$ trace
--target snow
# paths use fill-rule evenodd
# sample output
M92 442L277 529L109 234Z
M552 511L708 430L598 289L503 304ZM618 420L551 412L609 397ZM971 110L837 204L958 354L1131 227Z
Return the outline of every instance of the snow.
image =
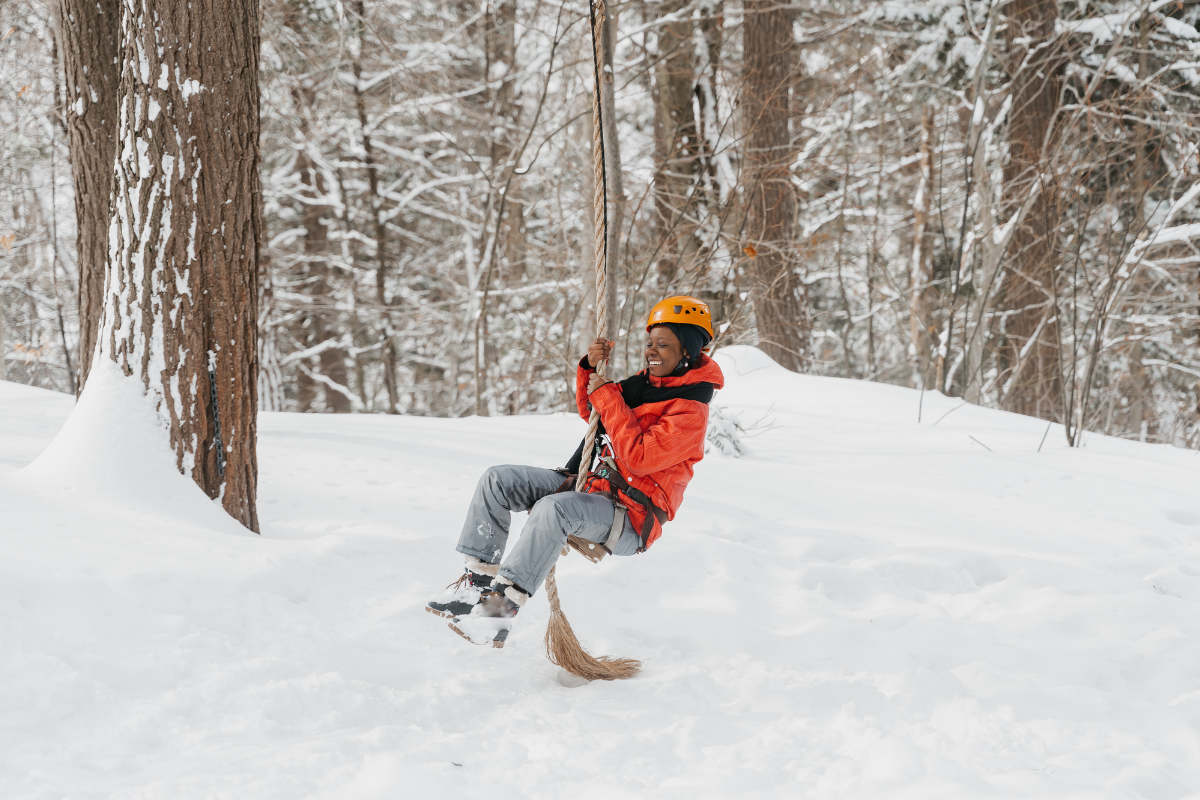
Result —
M644 659L645 672L629 682L582 684L546 662L540 645L547 612L543 593L530 600L503 650L471 646L421 607L461 569L453 545L474 480L491 463L560 464L585 425L569 415L461 419L262 414L259 458L261 538L244 533L172 467L154 412L129 380L110 370L64 425L72 401L60 395L0 382L0 797L138 798L649 797L1182 797L1200 791L1200 506L1198 453L1093 436L1073 451L1045 423L886 385L787 374L754 349L737 347L718 355L729 384L716 400L730 418L771 423L740 459L712 454L699 465L681 512L649 554L592 565L573 555L558 567L565 612L592 651Z
M1151 239L1137 242L1132 249L1132 257L1136 260L1136 254L1150 246L1179 242L1189 241L1200 236L1200 223L1192 223L1168 228L1158 231Z

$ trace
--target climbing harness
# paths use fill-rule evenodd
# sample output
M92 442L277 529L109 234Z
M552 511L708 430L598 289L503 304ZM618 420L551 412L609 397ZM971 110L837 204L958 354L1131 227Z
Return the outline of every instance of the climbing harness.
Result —
M614 521L603 547L610 554L612 554L623 532L625 520L627 516L627 507L614 500Z
M594 563L601 561L606 555L612 555L623 531L629 508L620 498L618 493L623 494L643 509L645 513L642 528L638 534L639 540L638 554L645 551L656 519L661 527L668 521L667 512L656 505L649 496L629 483L622 474L612 456L603 456L601 461L585 480L600 478L607 481L613 491L595 491L590 494L606 496L614 504L614 520L604 544L599 545L576 535L568 535L567 546ZM558 471L567 477L555 493L569 490L570 485L577 480L577 475L568 473L562 467Z
M622 493L643 507L646 512L642 528L639 534L640 542L638 552L644 552L648 544L648 539L651 534L656 518L662 526L667 520L667 513L652 502L649 496L630 484L621 474L612 456L605 456L598 468L592 472L594 476L606 480L613 489ZM620 505L618 501L614 499L614 504Z

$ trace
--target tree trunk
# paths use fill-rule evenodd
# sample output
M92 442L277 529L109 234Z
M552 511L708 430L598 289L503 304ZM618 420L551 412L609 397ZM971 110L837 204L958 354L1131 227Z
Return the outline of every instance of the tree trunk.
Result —
M979 228L982 232L974 258L976 265L973 271L973 296L966 303L962 345L964 353L963 399L976 404L981 403L984 380L985 349L988 339L993 294L1007 242L1002 244L996 241L998 223L994 201L995 193L988 168L988 151L991 147L991 133L985 129L978 138L974 149L973 164L975 195Z
M487 100L490 125L488 138L491 184L504 190L489 193L479 245L479 261L482 273L481 282L482 295L474 325L475 414L481 416L489 416L488 309L491 286L498 269L506 264L524 268L523 210L519 197L519 179L514 173L513 157L519 112L513 78L516 73L516 0L488 0L484 35L488 85ZM495 234L488 235L493 213L495 217Z
M291 90L299 137L296 170L307 201L302 204L302 223L305 231L303 272L306 278L305 292L312 298L310 310L299 322L299 338L308 347L314 347L332 339L341 339L342 333L330 280L329 255L329 221L335 218L334 208L320 202L329 195L326 174L314 160L309 148L319 148L320 142L314 142L312 120L317 102L316 93L309 82L305 81ZM352 404L348 396L349 389L345 349L330 346L308 362L324 377L346 390L340 391L328 383L321 384L325 410L334 413L351 413ZM301 369L297 375L296 396L298 410L308 412L317 398L318 382ZM304 33L297 15L291 14L285 17L289 28L298 34Z
M606 288L605 328L607 339L616 340L620 334L619 289L623 259L620 254L621 236L624 223L625 201L622 163L615 105L614 66L617 25L616 5L607 8L602 30L601 50L602 54L601 109L609 209L607 239ZM617 374L610 363L609 375Z
M272 266L269 254L263 253L260 260L259 281L259 312L257 325L258 337L258 388L259 410L278 412L285 410L284 381L278 346L278 323L275 317ZM261 205L258 213L262 217Z
M125 0L121 16L122 53L119 100L120 120L99 353L142 382L168 430L178 467L246 527L256 531L257 269L261 225L256 198L259 189L259 13L257 0L211 0L205 4L155 0Z
M793 232L795 221L795 197L790 183L789 86L792 74L794 43L790 12L769 0L747 0L744 30L744 70L743 109L745 130L746 248L755 285L754 306L760 348L780 364L791 371L805 371L809 365L810 324L804 288L795 270Z
M933 292L928 286L931 277L929 267L933 241L933 232L930 224L932 201L935 185L934 178L933 139L935 134L932 105L926 105L923 115L919 154L919 178L917 192L913 202L914 216L913 246L910 269L910 333L909 352L912 388L925 388L930 380L929 369L936 336L936 326L933 319L934 308L930 300Z
M514 166L511 161L518 142L518 117L520 112L516 90L519 84L514 78L517 71L516 48L517 0L491 0L488 4L487 24L485 28L485 45L488 62L488 100L491 118L489 150L493 180L503 186ZM497 256L507 266L524 272L525 258L524 209L519 190L520 178L513 176L506 192L503 215L498 222L502 230Z
M1128 405L1126 416L1126 432L1135 434L1141 442L1157 435L1158 422L1152 397L1153 388L1146 371L1143 342L1137 338L1129 349L1128 368L1129 372ZM1139 236L1146 226L1145 207L1150 185L1148 173L1148 155L1151 130L1146 124L1135 123L1135 141L1133 180L1130 188L1134 210L1133 231ZM1138 80L1145 81L1148 76L1148 55L1152 20L1144 14L1138 23ZM1138 100L1136 116L1150 119L1154 112L1144 93ZM1136 289L1145 289L1145 271L1140 271L1134 278L1133 284ZM1130 334L1140 333L1135 326L1131 326Z
M307 292L314 302L305 322L307 336L305 340L306 346L313 347L341 336L334 304L335 300L329 281L328 250L328 221L334 211L328 206L312 202L303 204L302 218L304 229L305 271L309 280ZM302 149L297 157L296 167L305 194L315 202L326 196L325 177ZM345 361L345 351L340 347L331 347L320 352L317 357L320 374L339 386L348 387L348 374ZM326 411L334 413L351 413L352 407L347 395L327 384L322 387ZM308 378L308 383L313 385L307 389L302 410L307 410L315 393L315 382ZM304 143L308 143L308 126L303 109L299 116L302 121L299 126Z
M694 24L688 14L682 19L662 23L658 35L658 61L654 69L656 171L654 180L657 238L660 247L657 267L661 286L665 291L693 269L700 248L696 232L698 183L702 169L702 149L692 100L696 82L695 65ZM683 0L669 0L662 5L661 14L666 15L681 11L688 4Z
M1007 321L1008 354L1012 364L1022 360L1019 354L1041 328L1036 342L1025 356L1025 365L1010 391L1010 408L1019 413L1051 419L1061 414L1061 369L1052 313L1050 324L1040 325L1052 301L1051 283L1055 273L1053 235L1056 225L1056 189L1053 176L1046 173L1044 154L1058 104L1065 59L1055 37L1057 7L1054 0L1013 0L1006 8L1007 59L1013 82L1013 105L1010 114L1010 155L1003 174L1006 205L1011 210L1029 196L1033 182L1045 180L1040 195L1013 236L999 306L1009 314Z
M6 335L5 314L2 294L0 297L0 381L7 380L7 373L6 360L7 354Z
M369 129L365 96L362 90L361 56L366 26L364 3L360 0L355 0L354 9L358 21L356 27L358 42L353 58L352 66L355 79L354 92L364 156L363 160L367 173L371 204L376 254L376 301L379 305L382 328L380 336L382 343L381 351L384 380L388 398L387 414L399 414L399 396L396 375L396 350L389 298L386 289L389 266L387 247L387 228L383 213L383 204L379 183L379 170Z
M79 277L79 341L76 389L82 393L91 365L102 307L114 155L116 143L120 47L119 40L120 0L58 0L58 33L63 66L66 118L69 136L77 226L76 242Z

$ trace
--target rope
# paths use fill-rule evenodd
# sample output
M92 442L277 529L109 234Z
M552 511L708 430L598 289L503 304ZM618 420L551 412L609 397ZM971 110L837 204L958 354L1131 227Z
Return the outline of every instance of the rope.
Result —
M606 336L606 279L608 226L607 209L607 179L604 149L601 94L602 90L601 72L602 68L601 38L606 11L604 0L592 0L589 4L595 90L593 98L593 147L596 297L596 337ZM545 637L545 644L549 660L573 675L590 680L609 680L631 678L640 671L641 663L634 659L603 657L593 657L583 648L562 611L555 576L556 566L551 568L544 582L551 611ZM591 463L600 417L594 408L591 414L575 489L583 492ZM607 363L600 363L595 371L603 377Z
M607 335L605 310L607 306L607 294L606 281L608 225L607 212L607 179L604 149L601 93L602 89L601 71L602 67L601 38L606 9L603 0L595 0L589 4L593 53L593 67L595 87L593 99L593 121L594 223L595 239L594 250L596 281L596 338ZM599 423L599 414L593 409L591 416L575 491L583 491L587 473L586 465L590 465ZM603 377L607 364L603 362L597 366L596 372Z

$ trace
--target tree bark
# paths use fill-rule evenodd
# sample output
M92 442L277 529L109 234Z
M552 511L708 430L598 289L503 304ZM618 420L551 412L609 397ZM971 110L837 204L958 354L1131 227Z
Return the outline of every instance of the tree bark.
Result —
M626 205L622 163L615 105L615 47L617 28L616 5L607 7L602 29L601 111L609 209L607 238L606 289L605 327L607 339L616 340L620 334L619 290L623 260L620 254L621 239ZM609 374L616 374L610 363Z
M120 46L119 42L120 0L58 0L58 35L63 66L66 120L69 137L77 227L76 241L79 278L78 314L79 318L79 336L76 390L82 392L91 366L103 301L104 280L114 156L116 143Z
M804 288L795 270L793 234L796 206L790 179L789 90L793 69L794 39L789 11L770 0L747 0L744 30L744 68L743 109L745 130L746 248L755 285L754 306L760 348L785 368L799 372L809 367L810 324Z
M365 96L362 87L361 54L367 25L363 0L355 0L354 9L358 21L356 29L359 44L354 52L352 66L355 79L354 92L364 156L363 160L367 173L373 219L376 255L376 300L380 308L382 351L381 355L385 386L388 397L387 414L399 414L399 397L396 373L396 346L391 316L391 304L386 291L388 273L390 269L387 250L387 228L383 213L383 200L380 193L378 164L369 130Z
M3 304L3 299L0 295L0 381L7 380L7 364L6 359L7 355L5 314Z
M934 177L933 140L935 135L932 105L926 105L923 113L921 138L919 148L919 178L917 192L913 202L914 216L913 244L910 271L910 333L909 352L912 388L924 389L930 382L929 368L937 336L937 329L933 319L934 309L931 299L933 292L928 286L931 277L929 267L934 237L930 220L935 183Z
M481 279L482 296L479 302L477 318L473 319L475 391L474 411L479 416L490 416L489 389L488 307L492 282L500 266L514 266L524 271L524 255L523 209L519 196L519 177L513 174L513 160L519 110L513 77L516 73L516 0L488 0L484 40L487 63L487 111L490 125L488 138L491 186L479 243L479 263L483 265ZM487 230L495 213L495 242Z
M285 410L284 380L278 345L278 323L275 318L272 265L269 253L261 253L260 258L259 281L259 309L257 325L258 337L258 398L260 411L280 412ZM258 214L262 216L260 192L260 208Z
M1128 390L1129 404L1125 416L1126 432L1135 434L1142 442L1157 436L1158 421L1152 397L1153 388L1146 371L1143 342L1139 338L1129 347L1129 373ZM1135 124L1133 180L1130 189L1134 210L1133 231L1139 236L1146 226L1145 207L1150 185L1148 170L1148 155L1151 131L1150 127L1140 122ZM1147 15L1142 15L1138 25L1138 65L1137 76L1140 82L1148 78L1148 55L1152 22ZM1154 112L1145 95L1137 99L1137 116L1151 118ZM1133 286L1143 290L1146 283L1144 270L1134 277ZM1137 328L1131 325L1131 333L1137 333Z
M490 0L485 31L485 46L488 63L488 101L491 118L489 153L493 180L502 186L513 167L511 161L519 139L518 123L519 109L517 91L518 82L514 80L517 70L517 0ZM525 268L524 206L520 197L520 177L513 177L505 196L503 216L498 222L502 231L497 255L504 264L522 273Z
M657 237L660 247L657 268L661 286L666 290L692 270L700 249L696 233L698 182L702 169L703 152L693 105L696 54L693 40L694 24L688 14L682 19L662 23L658 35L658 62L654 71L656 169L654 183ZM661 14L667 15L681 11L688 4L683 0L669 0L662 5Z
M1034 182L1044 181L1041 193L1017 229L1008 252L1007 272L1001 289L1000 308L1007 312L1008 356L1015 365L1024 346L1037 334L1037 341L1025 356L1026 364L1010 391L1010 410L1051 420L1061 413L1061 371L1053 315L1047 325L1040 325L1052 300L1051 282L1055 273L1053 235L1056 224L1056 189L1053 176L1046 173L1047 139L1056 114L1065 59L1054 35L1058 9L1054 0L1013 0L1006 8L1007 59L1013 83L1013 103L1010 118L1009 160L1004 169L1004 192L1008 214L1028 196Z
M118 155L115 166L112 213L98 356L112 359L125 374L141 381L167 427L178 467L246 527L256 531L257 271L261 225L259 214L259 12L257 0L210 0L203 4L156 0L124 0L121 17L122 56L119 101Z
M334 308L335 300L329 280L328 220L333 214L331 207L313 202L304 204L302 218L305 231L304 244L306 266L305 271L309 279L307 292L313 301L311 311L305 320L307 347L313 347L341 336L337 315ZM344 348L331 347L320 352L316 358L321 375L349 391ZM306 195L317 202L326 195L325 178L305 152L298 153L296 168ZM326 384L323 388L325 410L334 413L350 413L353 407L346 394ZM308 139L308 124L302 121L300 128L306 144ZM314 385L308 391L309 396L315 393L315 381L307 380ZM312 398L308 397L302 410L307 410Z
M314 142L312 120L317 104L316 92L306 80L291 91L299 137L296 170L308 202L303 202L302 221L305 232L303 272L306 278L306 292L312 299L310 310L299 322L298 338L310 348L332 339L341 339L342 333L330 280L329 255L329 221L336 217L333 208L319 202L328 195L328 187L325 174L314 160L308 148L319 147L319 142ZM328 383L320 384L326 412L351 413L352 404L347 394L349 385L345 350L340 347L332 347L322 351L311 361L320 374L345 390L339 391ZM318 382L302 369L297 375L296 390L296 407L303 412L309 411L317 398ZM299 14L291 13L285 17L288 27L298 34L304 33Z

